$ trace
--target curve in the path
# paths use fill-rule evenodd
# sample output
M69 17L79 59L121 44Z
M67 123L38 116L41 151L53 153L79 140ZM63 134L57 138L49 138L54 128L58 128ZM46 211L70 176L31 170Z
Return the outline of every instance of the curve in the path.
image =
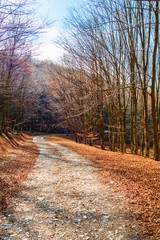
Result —
M71 150L54 143L47 143L43 136L36 136L33 141L39 146L40 154L33 169L24 185L23 192L18 196L10 207L4 219L2 230L4 234L4 240L10 239L12 240L41 239L48 240L53 239L68 240L74 239L79 240L83 239L116 240L138 240L142 239L138 229L134 220L126 210L121 206L120 202L121 196L117 198L111 189L98 180L98 169L85 159Z

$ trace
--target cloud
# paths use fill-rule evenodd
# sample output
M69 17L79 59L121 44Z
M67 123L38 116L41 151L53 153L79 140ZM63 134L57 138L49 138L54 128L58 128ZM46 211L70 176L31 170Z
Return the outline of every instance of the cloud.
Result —
M46 32L41 35L41 40L42 42L47 43L55 41L60 35L60 34L59 30L54 27L50 28L49 28L44 31Z
M63 55L64 51L60 48L54 44L53 43L50 43L46 44L41 45L40 49L39 47L39 56L37 58L40 60L50 60L54 62L58 62L59 61L61 56Z
M44 32L39 39L38 49L37 51L38 55L37 58L41 60L51 60L55 62L55 61L57 62L63 54L64 52L55 42L60 34L59 30L54 27L50 28L49 28Z

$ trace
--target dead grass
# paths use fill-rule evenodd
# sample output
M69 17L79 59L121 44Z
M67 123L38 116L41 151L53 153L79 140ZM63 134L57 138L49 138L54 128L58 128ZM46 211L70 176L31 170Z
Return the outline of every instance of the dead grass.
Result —
M21 191L22 185L22 183L26 178L28 174L35 164L36 158L38 155L38 150L35 144L32 143L32 141L33 137L25 134L24 136L18 135L6 137L4 134L0 139L0 208L1 212L4 212L8 204L11 200L17 193Z
M104 151L100 149L83 144L78 144L73 141L58 137L48 137L47 140L55 142L64 146L74 151L88 159L94 163L98 167L100 172L101 180L107 184L112 184L113 189L117 192L121 193L124 197L123 200L125 205L129 208L131 212L142 225L144 226L147 233L150 237L150 239L156 240L160 240L160 163L148 158L143 157L129 154L123 154L115 152L108 151Z

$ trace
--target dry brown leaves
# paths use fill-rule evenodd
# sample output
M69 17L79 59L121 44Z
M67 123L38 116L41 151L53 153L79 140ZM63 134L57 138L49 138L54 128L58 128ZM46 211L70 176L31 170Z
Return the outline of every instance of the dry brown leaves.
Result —
M0 210L4 212L6 208L11 199L20 191L22 187L22 183L26 178L29 172L33 167L35 163L37 155L38 155L38 150L35 144L32 143L32 139L33 137L27 135L23 135L23 137L21 136L17 136L12 138L8 138L4 136L0 138Z
M125 205L130 209L131 213L135 216L139 223L144 226L146 232L150 237L150 239L156 240L160 240L160 163L148 158L143 157L129 154L122 154L117 152L105 151L86 145L82 144L78 144L73 141L67 139L56 137L48 137L47 140L55 142L69 148L70 149L90 160L99 167L100 174L102 181L108 184L112 184L113 189L117 192L121 193L124 197L123 200Z

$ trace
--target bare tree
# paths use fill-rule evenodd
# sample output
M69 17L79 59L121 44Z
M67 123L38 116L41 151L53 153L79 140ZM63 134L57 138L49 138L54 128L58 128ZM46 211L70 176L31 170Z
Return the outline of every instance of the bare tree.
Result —
M73 70L79 72L79 69L84 69L84 79L87 75L87 80L86 84L92 85L92 89L88 94L97 96L96 102L97 110L97 120L102 142L101 147L104 148L105 142L104 130L107 127L109 131L109 137L110 149L115 150L120 149L121 153L126 151L126 139L130 136L131 152L137 155L139 146L141 146L140 150L143 155L143 146L145 146L145 156L149 157L150 140L154 142L154 157L157 161L159 158L158 128L159 124L159 79L159 50L158 46L159 42L159 20L158 16L159 8L158 1L120 1L100 0L90 2L90 4L77 9L72 10L70 16L66 22L66 29L68 29L68 38L61 39L61 44L68 53L68 56L74 60ZM104 109L106 109L108 117L107 123L105 120ZM92 102L90 102L88 109L92 108ZM153 126L153 138L150 130Z
M16 120L12 118L14 114L12 112L13 101L16 102L14 98L14 90L15 92L18 84L20 93L16 96L17 100L23 109L21 101L23 102L23 98L21 93L22 89L23 83L28 77L29 73L28 64L26 64L30 61L31 55L31 43L37 36L37 35L41 30L41 26L36 26L32 18L33 17L31 7L29 4L32 2L24 0L18 0L13 2L6 0L1 2L0 19L0 64L1 78L0 82L1 102L1 112L0 116L1 120L1 133L5 131L6 132L11 128L12 122ZM17 119L18 123L20 120ZM17 81L15 84L15 80Z

